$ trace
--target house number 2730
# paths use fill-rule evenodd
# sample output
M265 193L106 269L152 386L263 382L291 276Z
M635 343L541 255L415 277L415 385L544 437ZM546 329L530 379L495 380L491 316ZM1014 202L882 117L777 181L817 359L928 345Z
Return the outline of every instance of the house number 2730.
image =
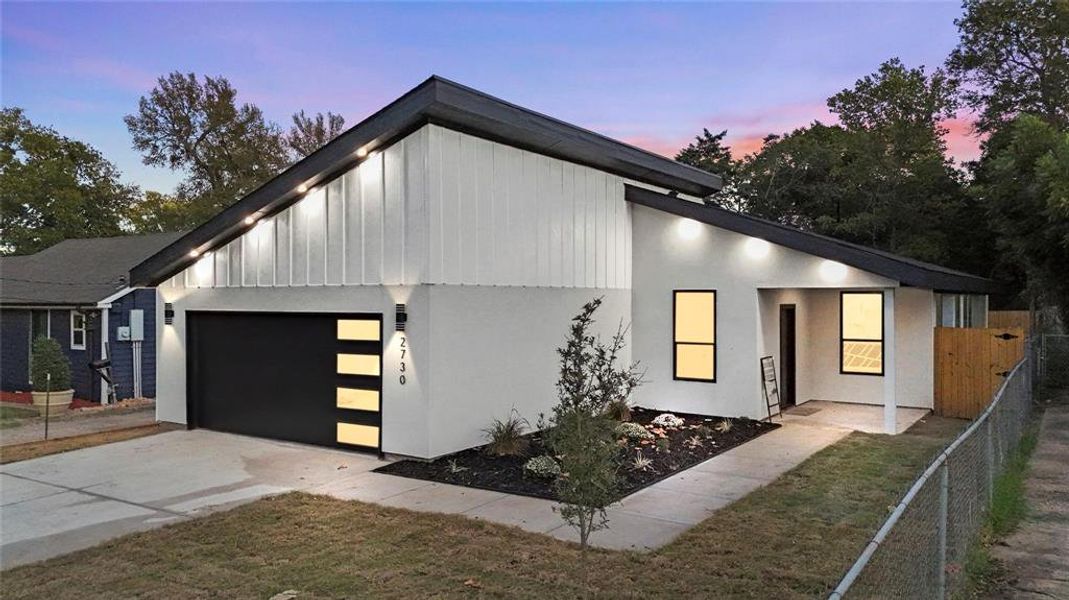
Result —
M400 385L406 385L406 357L408 348L407 347L407 337L402 335L400 338L400 353L399 372L400 370L399 381Z

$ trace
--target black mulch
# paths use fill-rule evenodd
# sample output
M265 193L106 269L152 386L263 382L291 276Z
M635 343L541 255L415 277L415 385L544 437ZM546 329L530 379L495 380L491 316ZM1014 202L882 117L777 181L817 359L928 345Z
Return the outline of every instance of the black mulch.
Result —
M641 443L629 440L621 448L620 486L617 500L779 427L781 425L741 418L726 418L682 413L671 413L685 421L681 428L655 430L650 422L664 412L635 407L632 412L632 421L645 426L659 437L663 435L668 441L667 451L657 448L656 442ZM522 466L530 458L547 453L541 433L528 434L529 448L524 457L489 455L481 446L441 457L433 461L403 460L378 468L375 472L514 494L557 500L553 481L526 475ZM634 459L639 454L652 461L641 471L634 466ZM730 429L721 425L724 421L731 423Z

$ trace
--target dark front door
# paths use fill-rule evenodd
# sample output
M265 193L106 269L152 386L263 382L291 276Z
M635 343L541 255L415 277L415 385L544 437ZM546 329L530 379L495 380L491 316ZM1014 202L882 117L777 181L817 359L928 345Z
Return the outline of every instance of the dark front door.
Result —
M374 449L380 448L382 327L380 314L345 314L189 312L187 316L187 377L189 424L194 427L321 445Z
M788 407L796 405L796 310L795 305L780 305L780 390L780 397L781 407Z

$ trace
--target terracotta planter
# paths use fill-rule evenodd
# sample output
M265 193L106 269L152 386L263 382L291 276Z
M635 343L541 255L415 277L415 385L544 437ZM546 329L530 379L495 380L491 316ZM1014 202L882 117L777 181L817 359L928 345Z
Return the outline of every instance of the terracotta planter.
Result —
M36 391L32 392L33 405L37 408L41 416L46 415L46 400L48 404L48 412L50 416L56 416L65 412L73 400L74 389L54 391L49 393Z

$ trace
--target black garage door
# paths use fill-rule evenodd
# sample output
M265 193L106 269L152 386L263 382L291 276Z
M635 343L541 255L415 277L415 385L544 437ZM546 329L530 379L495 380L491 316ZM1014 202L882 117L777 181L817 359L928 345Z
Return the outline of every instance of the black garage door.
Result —
M227 312L187 312L187 376L189 423L196 427L320 445L376 450L381 446L381 407L382 331L381 314L234 313Z

